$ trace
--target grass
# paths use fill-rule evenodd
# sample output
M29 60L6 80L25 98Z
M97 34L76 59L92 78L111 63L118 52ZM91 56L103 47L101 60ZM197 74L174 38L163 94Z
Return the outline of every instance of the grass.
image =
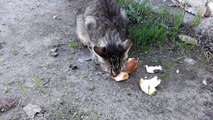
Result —
M52 46L57 46L61 44L61 40L58 38L54 38L54 40L53 38L51 42Z
M194 20L190 23L191 26L195 28L196 27L200 25L202 18L201 14L199 13L195 16Z
M89 77L89 73L82 71L80 73L80 77L84 78L88 78Z
M17 49L13 48L12 47L11 52L13 55L17 55L18 53Z
M213 58L213 53L209 52L210 51L206 51L202 53L203 55L203 57L202 62L207 65L207 64L211 63L210 62Z
M78 43L74 42L71 42L71 44L70 42L68 46L70 47L68 48L75 49L79 47Z
M36 76L33 78L33 80L35 85L37 89L40 89L42 84L42 82L40 78Z
M23 85L24 84L22 84L17 81L16 82L16 83L19 88L20 92L27 96L28 96L28 92L27 91Z
M149 0L146 0L140 4L133 2L135 1L129 0L117 0L118 3L122 5L126 12L129 20L130 22L129 32L129 36L133 43L135 50L146 51L150 50L150 45L155 45L161 49L162 52L163 50L163 45L166 43L171 43L175 45L175 47L181 47L177 45L180 43L183 49L185 44L177 42L177 36L180 31L180 27L183 21L184 15L180 13L175 14L171 14L170 11L168 11L164 9L160 10L157 12L153 12L151 8L148 5ZM197 16L193 23L193 25L197 25L200 21L199 16Z

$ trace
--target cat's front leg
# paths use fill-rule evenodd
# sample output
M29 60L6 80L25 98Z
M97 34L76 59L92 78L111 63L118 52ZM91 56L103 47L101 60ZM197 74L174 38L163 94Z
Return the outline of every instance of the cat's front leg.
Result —
M90 57L95 64L98 64L98 60L96 55L92 49L93 48L89 47L88 48L90 51Z

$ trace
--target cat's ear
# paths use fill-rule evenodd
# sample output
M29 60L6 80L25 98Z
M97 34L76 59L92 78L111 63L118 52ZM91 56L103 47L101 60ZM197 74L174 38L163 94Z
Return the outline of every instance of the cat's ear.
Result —
M129 53L128 52L130 49L132 45L132 44L131 40L128 39L126 40L122 43L123 49L125 52L125 53Z
M96 54L101 57L103 58L107 57L105 56L106 50L106 48L104 47L100 47L94 46L94 48L93 49Z

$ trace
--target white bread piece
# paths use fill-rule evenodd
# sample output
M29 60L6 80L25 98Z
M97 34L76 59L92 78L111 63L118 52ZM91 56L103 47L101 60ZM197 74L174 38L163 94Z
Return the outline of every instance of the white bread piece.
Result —
M147 72L150 73L155 73L155 70L161 70L162 72L162 66L158 65L160 66L151 66L145 65L146 69Z
M124 72L120 72L116 77L112 77L114 80L118 82L121 81L128 79L129 77L128 73Z
M161 80L157 78L159 77L155 76L154 78L150 79L141 79L140 82L140 86L142 90L143 91L147 94L149 95L153 95L156 91L156 88L154 87L156 87L160 84Z

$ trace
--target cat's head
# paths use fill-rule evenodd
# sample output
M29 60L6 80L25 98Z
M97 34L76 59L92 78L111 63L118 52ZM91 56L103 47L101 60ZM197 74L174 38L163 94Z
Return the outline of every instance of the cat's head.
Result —
M94 49L94 51L98 57L98 62L99 60L100 64L104 71L108 72L112 75L110 76L114 76L114 77L118 75L122 67L126 62L128 57L128 53L132 45L132 43L131 41L127 39L126 41L118 43L116 42L111 42L102 47L94 46L93 51Z

